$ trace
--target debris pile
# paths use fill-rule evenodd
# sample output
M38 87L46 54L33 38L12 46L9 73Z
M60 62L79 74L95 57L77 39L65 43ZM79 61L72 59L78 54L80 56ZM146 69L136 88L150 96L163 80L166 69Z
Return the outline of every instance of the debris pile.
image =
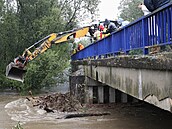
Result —
M56 93L49 95L42 96L36 97L27 98L28 100L32 102L33 106L37 106L42 109L46 110L48 112L54 112L55 110L61 112L70 112L77 111L82 108L82 106L80 102L73 96L71 96L69 92L64 94L60 93Z

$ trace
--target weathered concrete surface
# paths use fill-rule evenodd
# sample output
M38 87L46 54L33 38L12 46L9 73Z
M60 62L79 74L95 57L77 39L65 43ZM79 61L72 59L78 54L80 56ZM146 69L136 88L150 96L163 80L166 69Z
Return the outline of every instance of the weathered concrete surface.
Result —
M171 101L172 95L172 63L172 59L167 56L162 55L154 56L124 56L112 58L95 60L90 60L76 61L71 63L74 65L82 65L84 66L85 76L89 77L100 82L108 85L123 92L128 94L141 100L144 100L168 111L172 111L172 99Z
M85 76L70 76L69 79L70 90L70 94L74 96L82 103L86 102L85 101L86 92L85 85Z
M150 55L144 56L131 56L127 55L119 56L111 58L102 59L90 60L85 60L75 61L71 62L72 66L74 65L75 67L79 65L91 65L95 67L98 66L120 67L127 68L144 69L161 70L166 70L171 71L172 69L172 53L168 54L164 53L162 54L154 55L148 56Z
M172 72L166 71L165 71L138 69L123 68L109 67L97 66L94 70L98 73L96 78L98 78L98 82L99 81L108 85L116 89L118 89L130 95L140 99L142 100L146 99L149 95L153 95L156 96L157 99L152 98L152 101L148 101L159 107L167 107L163 105L165 104L166 106L167 104L161 101L166 98L172 98L172 79L171 81L172 76ZM170 109L172 104L170 102L169 105L167 109L169 110ZM85 69L90 69L89 65L88 67L85 67ZM85 74L87 75L87 71ZM92 74L95 73L94 71ZM88 71L90 70L85 70ZM156 101L158 100L159 102Z
M115 103L117 101L115 100L116 98L115 94L116 96L115 89L111 87L109 89L109 102L111 103Z
M98 103L104 103L104 91L103 86L99 86L98 89Z
M69 76L70 93L70 94L74 96L82 103L84 103L86 101L85 98L86 94L85 79L84 70L82 66L83 65L79 66L72 66L74 67L73 70L74 70L72 74L72 75Z

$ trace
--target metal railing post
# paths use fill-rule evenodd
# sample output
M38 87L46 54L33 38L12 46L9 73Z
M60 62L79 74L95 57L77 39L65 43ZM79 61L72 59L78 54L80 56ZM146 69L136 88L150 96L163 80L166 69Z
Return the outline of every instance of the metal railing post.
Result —
M145 38L145 21L146 20L142 19L142 37L143 47L142 45L143 49L143 54L148 54L148 48L146 47Z

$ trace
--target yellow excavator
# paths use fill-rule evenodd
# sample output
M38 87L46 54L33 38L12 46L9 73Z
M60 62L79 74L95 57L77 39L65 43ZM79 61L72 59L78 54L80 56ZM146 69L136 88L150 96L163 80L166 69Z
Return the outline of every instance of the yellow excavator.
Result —
M89 26L88 26L72 30L59 33L53 33L47 36L35 43L31 46L25 49L25 50L22 55L15 58L13 62L11 62L8 66L7 64L6 71L6 76L7 78L23 82L24 80L24 76L27 71L26 68L27 63L31 61L37 57L40 54L44 53L47 49L51 48L52 44L59 44L76 38L85 37L89 31ZM36 47L37 46L39 47Z

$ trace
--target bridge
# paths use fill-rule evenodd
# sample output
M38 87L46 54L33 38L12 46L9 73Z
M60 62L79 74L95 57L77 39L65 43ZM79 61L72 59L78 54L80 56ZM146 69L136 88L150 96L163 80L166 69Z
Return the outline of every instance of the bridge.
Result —
M148 102L156 106L169 111L172 112L172 54L164 51L171 50L172 38L172 3L169 3L158 9L152 13L146 16L144 16L115 32L110 35L109 36L89 45L82 50L71 56L72 60L71 62L73 74L70 78L71 88L72 93L80 95L80 99L86 94L87 102L96 103L104 103L108 102L113 103L120 99L124 102L128 101L130 97L134 97L136 101L141 100Z

